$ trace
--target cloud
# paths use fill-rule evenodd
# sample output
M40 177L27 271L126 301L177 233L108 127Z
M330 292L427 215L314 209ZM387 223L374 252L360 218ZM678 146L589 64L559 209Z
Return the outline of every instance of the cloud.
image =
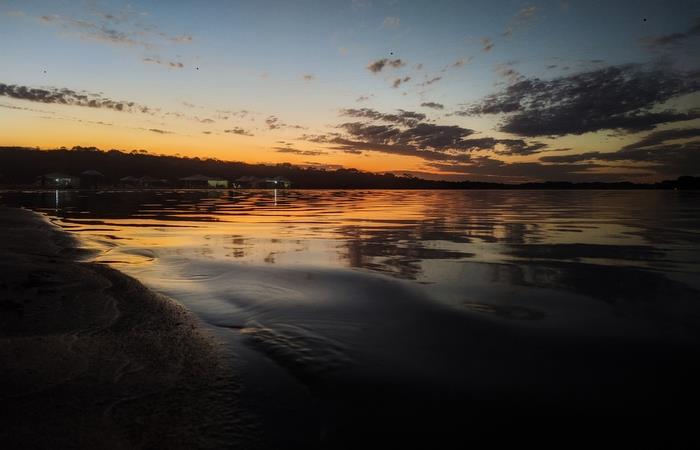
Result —
M593 171L602 168L602 166L590 163L586 164L543 164L536 162L518 162L510 163L485 156L476 158L464 164L456 164L437 162L430 162L426 165L441 172L463 173L471 178L486 179L491 179L495 181L516 181L520 182L533 180L564 181L618 180L623 177L628 178L631 174L609 173L597 173Z
M393 81L392 86L394 88L398 88L401 84L406 82L410 80L412 78L408 76L407 76L403 78L397 78Z
M513 32L526 26L532 23L535 18L537 7L532 5L530 5L522 8L511 22L501 36L508 37L512 36Z
M640 140L615 152L600 152L596 151L570 155L543 156L539 159L544 162L561 163L594 162L616 162L627 161L635 163L644 163L644 167L663 174L670 175L696 174L700 173L700 138L700 128L685 128L652 132ZM678 143L668 142L683 139L692 139L687 142Z
M493 49L494 45L493 41L489 38L484 36L481 40L482 44L482 50L485 52L489 52Z
M586 72L545 80L535 78L522 80L510 85L500 92L488 96L479 102L464 110L455 113L459 115L506 114L499 130L523 136L558 136L570 134L578 135L607 129L634 132L649 130L662 123L690 120L700 117L700 107L683 112L668 109L662 110L654 109L667 100L686 94L700 91L700 72L681 72L656 68L647 69L637 63L602 68Z
M370 151L422 158L427 161L437 161L454 164L471 161L471 152L490 150L498 154L519 155L536 153L546 146L541 143L528 143L519 139L499 139L488 137L475 137L473 130L454 125L439 125L423 122L424 114L400 110L395 114L382 113L368 108L340 110L342 115L369 120L372 122L349 122L338 125L339 132L322 135L304 135L300 139L312 142L329 145L331 149L354 153L365 151Z
M149 131L160 134L173 134L173 132L165 130L159 129L151 128L147 130Z
M627 145L622 149L633 149L653 146L664 143L668 141L700 137L700 128L685 128L681 129L674 129L655 131L649 134L642 139L632 144Z
M169 41L175 43L190 43L193 41L193 37L190 35L179 35L181 36L176 36L168 38Z
M437 82L441 80L442 78L442 76L437 76L420 83L420 86L427 86Z
M85 20L81 20L63 17L56 15L45 15L40 17L41 23L58 25L65 29L78 32L79 38L118 45L134 46L136 45L151 49L152 45L148 42L135 38L135 35L110 28L103 24L98 24Z
M511 67L515 64L511 62L512 63L501 64L496 67L496 73L502 77L507 79L509 83L513 84L524 79L522 75Z
M156 57L146 57L142 59L143 62L155 64L162 65L169 68L178 69L184 68L183 63L174 61L164 61Z
M287 128L304 129L304 127L297 125L293 125L284 123L277 117L273 115L269 115L265 120L267 126L270 130Z
M344 165L334 164L329 164L310 161L305 161L303 164L295 163L295 165L300 166L304 166L318 170L333 170L344 169Z
M253 134L240 127L233 127L235 128L231 129L224 130L224 133L237 134L237 135L250 136L254 136Z
M276 152L294 154L308 156L316 156L328 154L326 152L318 150L300 150L295 148L289 147L274 147Z
M306 81L311 81L315 79L315 76L312 74L304 74L302 78Z
M466 58L460 58L450 65L451 68L457 68L462 67L473 58L464 59Z
M378 73L382 71L386 67L399 68L405 66L405 62L400 59L394 59L392 60L385 58L371 62L367 67L368 70L373 73Z
M368 108L363 108L357 109L349 108L340 110L340 115L349 117L360 118L383 121L393 123L409 126L414 126L426 118L425 114L399 109L397 113L393 114L384 113Z
M444 105L439 103L433 102L424 102L419 106L435 109L440 110L444 109Z
M146 106L140 105L133 102L121 101L117 101L102 97L100 94L78 92L65 88L32 88L24 86L10 85L0 83L0 96L4 96L17 99L49 104L59 104L66 105L108 109L127 112L134 112L149 113L152 111Z
M653 48L673 46L683 44L690 39L696 37L700 36L700 17L695 17L693 21L693 25L684 32L679 32L653 37L647 37L642 39L642 42Z
M197 122L209 124L215 123L216 122L212 119L208 118L200 118L196 116L194 118Z
M400 25L400 18L396 17L389 16L384 19L384 20L382 24L382 28L398 28Z
M165 33L159 32L157 26L150 24L143 24L144 13L138 13L128 6L118 13L103 12L93 8L93 18L76 18L57 15L44 15L39 17L40 23L53 26L58 26L82 39L117 45L130 46L139 46L150 50L160 43L168 43L181 44L193 42L192 36L185 34L174 36L169 36ZM94 15L98 16L102 20L94 21Z
M370 98L369 96L361 95L357 97L356 102L363 102L369 100Z

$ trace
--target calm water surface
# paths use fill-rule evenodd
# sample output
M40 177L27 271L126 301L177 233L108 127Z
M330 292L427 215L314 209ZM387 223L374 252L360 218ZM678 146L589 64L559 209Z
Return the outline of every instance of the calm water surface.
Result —
M557 404L567 392L557 380L566 379L581 398L567 401L621 408L638 407L624 396L613 402L596 385L630 385L629 373L644 373L667 364L652 356L697 352L700 327L700 193L655 191L217 191L80 192L2 193L0 203L37 209L99 251L93 259L112 265L186 305L206 322L271 361L260 373L279 366L291 378L319 393L331 385L356 385L360 379L373 386L421 385L451 393L467 392L470 399L515 398L522 393L528 403ZM275 392L276 378L265 389ZM545 367L532 361L549 361Z

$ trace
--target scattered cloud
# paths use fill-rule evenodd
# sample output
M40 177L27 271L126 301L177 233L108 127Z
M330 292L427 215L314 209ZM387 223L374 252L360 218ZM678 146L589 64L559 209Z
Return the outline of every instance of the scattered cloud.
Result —
M302 150L291 147L275 147L273 148L276 152L283 153L287 153L300 155L307 156L316 156L328 154L324 151L318 150Z
M409 126L414 126L427 118L425 114L399 109L397 113L393 114L379 112L370 108L365 108L357 109L349 108L349 109L340 109L340 115L343 116L389 122Z
M357 97L356 102L362 102L366 101L370 99L370 97L365 95L361 95Z
M423 122L426 116L422 113L400 110L394 114L381 112L367 108L341 110L341 115L364 119L364 122L350 122L337 125L340 131L321 135L304 135L299 139L322 144L331 145L330 149L354 153L368 151L416 157L429 161L437 161L453 164L461 164L471 160L471 153L475 151L493 151L497 154L510 155L522 155L536 153L544 148L545 144L536 142L528 143L519 139L500 139L476 136L473 130L454 125L440 125Z
M168 38L169 41L173 43L190 43L193 41L193 37L190 35L179 35L181 36L176 36Z
M385 67L398 68L404 67L406 63L400 59L394 59L392 60L385 58L371 62L367 67L368 70L373 73L378 73L382 71Z
M174 61L164 61L157 57L143 57L143 62L155 64L162 65L169 68L176 69L180 69L184 68L183 63Z
M149 131L160 134L173 134L173 132L165 130L159 129L151 128L147 130Z
M493 41L489 38L484 36L481 40L482 44L482 50L485 52L489 52L493 49L494 45Z
M439 103L433 102L422 102L420 106L438 110L440 110L444 109L444 105Z
M392 86L393 88L397 88L403 83L410 81L411 77L407 76L403 78L397 78L393 81Z
M235 127L233 128L224 130L224 133L228 133L233 134L245 136L254 136L252 133L240 127Z
M522 8L511 22L501 36L508 37L512 36L513 32L517 30L521 29L531 24L536 17L537 6L529 5Z
M596 162L619 162L624 161L643 164L643 167L665 175L676 175L700 173L700 128L686 128L658 131L652 132L640 140L624 147L618 151L612 152L601 152L597 151L568 155L544 156L539 159L544 162L563 163ZM692 139L687 142L670 142L683 139Z
M24 86L10 85L0 83L0 96L4 96L17 99L49 104L57 104L116 110L116 111L150 113L153 112L146 106L140 105L134 102L121 101L117 101L105 98L98 94L74 91L66 88L32 88Z
M93 4L92 15L79 18L57 15L42 15L38 19L41 24L59 27L69 35L73 35L81 39L117 45L143 47L147 49L152 49L162 43L175 44L185 44L193 41L193 36L186 34L171 36L159 30L156 25L143 23L143 19L147 14L137 12L129 6L116 13L100 11Z
M642 38L642 42L652 48L668 47L680 45L685 43L691 39L700 36L700 16L693 18L693 24L686 30L682 32L678 32L659 36Z
M681 72L658 68L649 69L636 63L602 68L586 72L544 80L536 78L517 81L500 92L488 96L474 105L455 114L462 115L491 114L506 114L499 130L523 136L558 136L570 134L578 135L607 129L634 132L649 130L660 124L700 118L700 107L683 112L669 109L658 110L658 106L668 100L682 95L700 91L700 73Z
M442 80L442 76L436 76L434 77L429 79L421 83L420 82L420 86L428 86Z
M311 81L315 79L315 76L312 74L304 74L302 78L306 81Z
M271 115L265 119L265 123L270 130L288 128L301 129L305 128L299 125L294 125L283 123L277 116Z
M387 16L384 20L382 24L382 28L398 28L400 25L400 18L391 16Z

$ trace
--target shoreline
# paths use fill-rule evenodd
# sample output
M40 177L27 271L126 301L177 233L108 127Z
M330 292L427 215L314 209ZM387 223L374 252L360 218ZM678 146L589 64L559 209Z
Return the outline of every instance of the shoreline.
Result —
M116 449L142 447L181 448L227 448L255 438L251 418L238 409L238 386L230 366L217 349L214 337L207 333L193 314L173 300L149 290L136 280L100 263L82 262L77 259L82 253L74 237L52 225L42 215L23 209L0 207L0 395L1 441L10 448L97 448Z

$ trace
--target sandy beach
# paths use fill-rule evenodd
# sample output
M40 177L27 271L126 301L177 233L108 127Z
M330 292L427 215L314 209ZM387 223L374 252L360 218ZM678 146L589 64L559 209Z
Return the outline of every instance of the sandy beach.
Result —
M251 441L256 432L242 419L235 400L238 388L225 359L218 354L210 336L203 332L193 316L172 300L148 290L135 280L103 265L79 261L81 254L72 238L49 223L43 216L26 210L0 208L0 413L1 418L0 439L4 448L219 448L240 447L243 437Z

